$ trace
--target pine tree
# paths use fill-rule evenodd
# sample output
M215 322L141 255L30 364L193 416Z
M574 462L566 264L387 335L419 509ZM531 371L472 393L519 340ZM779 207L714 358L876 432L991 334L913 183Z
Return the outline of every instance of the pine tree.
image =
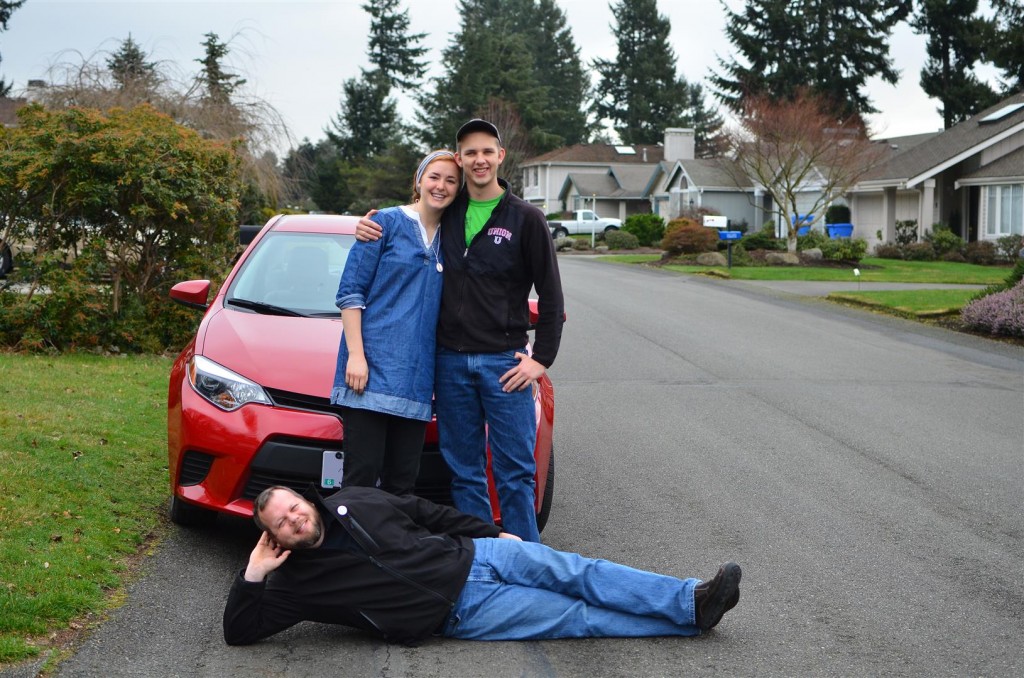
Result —
M989 41L989 60L1003 71L1003 96L1024 92L1024 5L1018 0L992 0L992 5L995 10L993 25L994 38Z
M485 116L488 111L498 111L510 126L501 129L510 156L546 151L567 144L583 141L589 133L584 104L588 91L588 80L565 16L554 0L460 0L460 32L452 37L442 56L444 74L433 80L433 88L417 97L421 110L417 116L421 137L431 146L452 146L457 129L469 118ZM519 177L507 156L502 173L515 184ZM519 149L508 146L513 139L518 139Z
M227 72L224 68L223 61L230 51L227 44L221 42L217 34L211 32L204 35L206 39L202 44L205 50L204 58L195 60L202 65L202 71L199 77L206 91L207 96L214 104L229 104L233 93L247 81L237 75Z
M148 56L130 35L122 42L120 48L107 59L106 65L119 90L149 90L155 85L157 75L155 63L146 61Z
M593 66L599 76L594 111L599 119L610 120L624 144L653 143L661 138L665 127L681 126L689 93L687 83L676 75L676 56L668 41L671 28L669 20L657 11L656 0L620 0L611 7L615 22L611 32L617 36L618 53L615 60L594 59Z
M710 77L716 96L734 111L742 111L745 98L752 96L766 96L775 100L793 100L808 89L829 102L835 116L842 119L854 119L877 111L863 90L868 78L877 77L893 85L899 80L889 55L888 42L892 29L909 14L911 0L748 0L742 12L732 12L725 6L727 18L726 33L739 58L717 59L721 70Z
M8 27L8 22L12 13L23 5L26 0L0 0L0 32L6 31ZM0 96L9 96L13 83L8 83L2 78L0 78ZM2 62L2 57L0 57L0 62Z
M344 82L341 110L332 121L330 129L325 130L328 137L338 150L340 157L347 162L355 162L384 152L399 132L399 121L395 99L389 97L391 87L389 80L378 71L364 72L360 79L352 78Z
M699 158L710 158L719 157L725 154L728 147L728 142L723 128L724 122L717 109L708 108L704 89L702 85L692 82L688 87L688 99L689 104L683 125L694 128L695 138L695 155Z
M911 24L917 33L927 37L927 60L921 71L920 83L924 92L942 103L938 110L943 117L944 127L949 128L995 102L996 96L990 87L975 76L973 68L982 57L986 35L987 22L977 14L978 0L919 0L917 10Z
M361 6L371 17L371 22L368 52L370 62L381 75L389 81L392 87L411 88L417 86L426 69L423 59L428 50L418 44L426 37L425 33L409 34L409 19L408 10L398 11L399 0L370 0Z

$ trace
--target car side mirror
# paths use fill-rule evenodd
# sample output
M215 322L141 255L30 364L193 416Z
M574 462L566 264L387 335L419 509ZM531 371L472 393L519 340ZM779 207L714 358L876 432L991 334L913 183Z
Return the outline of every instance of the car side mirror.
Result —
M170 293L170 297L176 302L188 307L204 311L209 307L208 299L211 283L209 280L192 280L178 283L171 288Z

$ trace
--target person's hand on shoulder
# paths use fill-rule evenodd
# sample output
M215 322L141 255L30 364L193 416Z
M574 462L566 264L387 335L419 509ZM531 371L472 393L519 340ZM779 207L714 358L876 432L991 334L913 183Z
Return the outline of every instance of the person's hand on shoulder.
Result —
M356 228L355 235L356 239L363 242L378 240L382 234L382 227L378 224L372 221L371 219L379 210L370 210L360 220Z

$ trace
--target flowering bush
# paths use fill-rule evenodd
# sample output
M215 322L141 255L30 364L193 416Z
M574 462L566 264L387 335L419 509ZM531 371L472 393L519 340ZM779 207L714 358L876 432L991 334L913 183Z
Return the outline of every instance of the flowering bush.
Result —
M701 253L715 250L719 240L717 230L700 225L695 221L684 218L671 221L661 242L661 248L673 256L685 253Z
M1024 337L1024 279L1011 289L986 296L971 302L961 310L961 318L968 327L998 335Z

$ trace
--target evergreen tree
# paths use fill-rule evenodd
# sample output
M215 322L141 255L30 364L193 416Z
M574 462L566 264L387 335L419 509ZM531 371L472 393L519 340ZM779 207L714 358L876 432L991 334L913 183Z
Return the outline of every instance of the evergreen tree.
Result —
M157 76L155 63L146 61L148 56L129 34L118 50L107 59L106 65L119 90L130 90L134 89L145 90L151 89L155 85Z
M389 80L378 71L369 72L363 71L362 78L346 80L343 84L341 110L332 121L330 129L325 130L328 137L334 144L343 160L349 162L357 162L362 158L371 157L384 151L395 137L400 133L396 102L389 95L391 89Z
M460 32L453 36L442 57L444 74L434 79L432 90L417 97L422 111L417 115L421 137L431 146L452 146L457 129L469 118L484 116L486 111L500 111L507 122L518 126L502 128L503 141L519 138L523 153L543 152L566 144L582 142L590 132L583 105L588 93L587 78L574 40L563 13L554 0L460 0ZM506 159L502 172L515 185L519 178Z
M888 41L892 29L909 14L912 4L910 0L748 0L742 11L733 12L723 3L727 18L726 33L739 58L718 59L720 71L710 77L718 98L736 112L742 111L745 98L752 96L766 96L775 100L793 100L808 88L829 103L835 116L844 119L854 119L876 111L863 89L868 79L876 77L895 85L899 75L889 57Z
M695 137L695 154L697 158L707 158L720 157L726 153L728 146L728 141L723 127L725 123L717 110L708 108L704 89L701 84L693 83L688 86L688 98L689 106L684 124L694 129Z
M994 38L988 42L989 46L988 56L992 63L1003 71L1003 95L1008 96L1012 94L1024 92L1024 5L1018 0L992 0L992 5L995 10L993 25Z
M202 59L195 60L202 65L202 71L199 77L206 91L207 97L216 104L229 104L233 93L247 81L237 75L227 72L224 67L223 62L230 51L226 43L221 42L217 34L212 32L205 34L206 39L202 44L206 52Z
M23 5L26 0L0 0L0 32L6 31L8 27L8 22L12 13ZM8 96L12 88L12 83L8 83L2 78L0 78L0 96ZM0 62L2 62L2 57L0 57Z
M392 87L409 88L415 87L423 76L426 69L423 59L428 50L418 44L426 37L425 33L409 34L409 21L408 10L398 11L399 0L370 0L361 6L371 16L371 21L368 54L370 62L381 75L388 80Z
M978 80L973 71L976 62L982 58L986 33L987 22L977 14L978 0L919 0L917 10L911 22L916 33L927 37L927 60L921 71L920 83L924 92L942 103L938 110L943 117L944 127L949 128L995 102L996 95L986 83Z
M685 121L684 112L687 107L689 91L687 83L676 75L676 56L668 41L671 28L669 20L657 11L656 0L620 0L611 7L615 22L611 32L617 36L618 53L615 60L594 59L593 66L599 76L594 111L600 120L611 120L623 143L653 143L662 138L664 127L681 126Z

